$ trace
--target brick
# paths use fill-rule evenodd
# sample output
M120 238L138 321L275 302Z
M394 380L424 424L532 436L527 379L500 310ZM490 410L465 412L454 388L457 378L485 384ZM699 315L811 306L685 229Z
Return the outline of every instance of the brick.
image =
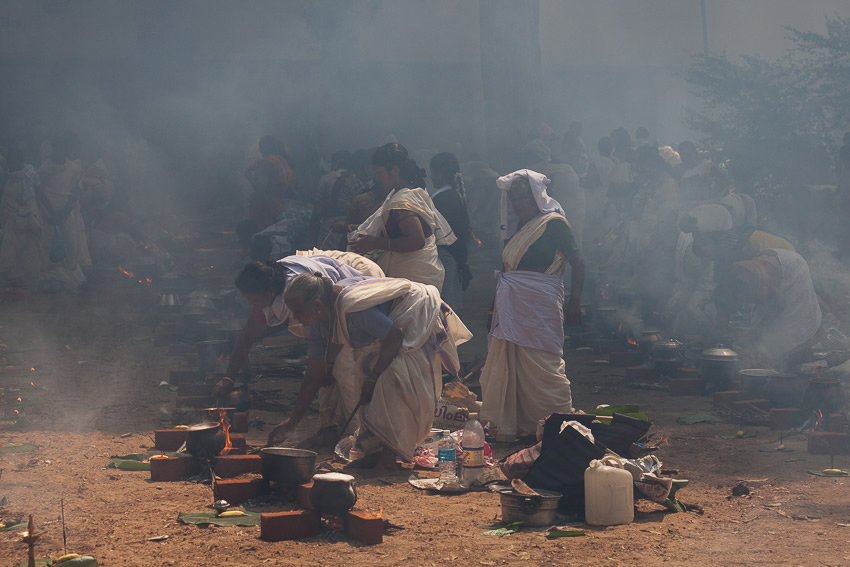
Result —
M365 511L359 510L352 510L345 514L344 519L345 531L346 537L364 544L371 545L382 543L383 539L383 519Z
M261 539L272 542L276 541L308 539L317 535L320 528L320 516L315 511L303 510L261 514L260 520L261 534Z
M745 398L745 392L742 390L727 390L723 391L715 392L713 398L713 405L721 407L730 405L734 402L739 401Z
M749 406L754 407L765 412L769 412L770 408L769 401L765 399L747 399L743 400L732 402L731 406Z
M232 447L231 454L243 454L247 453L248 446L246 440L244 436L240 434L231 433L230 435L231 443Z
M249 416L248 412L234 412L232 426L231 431L236 432L243 433L248 431Z
M807 447L808 453L815 454L844 455L850 454L850 434L846 433L841 433L817 431L813 431L809 435Z
M680 367L676 373L676 379L700 379L700 374L698 370L694 368L684 367Z
M611 367L630 367L639 365L643 359L642 355L638 352L633 352L622 351L618 352L611 352L608 356Z
M165 457L163 458L154 458L150 460L150 480L154 482L172 482L186 480L193 472L197 464L193 459L186 457Z
M186 382L178 385L177 393L178 397L199 397L197 396L209 398L212 393L212 386L208 384L200 382Z
M654 367L646 365L641 365L639 366L632 366L627 368L625 377L627 382L644 382L654 380L656 376L655 369Z
M676 378L668 380L668 390L670 394L679 396L686 395L702 395L705 391L705 382L698 378Z
M296 489L296 504L301 508L307 510L315 510L310 499L310 498L314 482L311 480L310 482L299 485Z
M166 452L172 452L177 451L186 440L188 435L186 429L163 429L159 430L155 430L155 445L156 449Z
M261 479L252 479L232 479L216 480L214 488L214 495L216 500L223 499L234 505L242 504L248 500L257 498L264 494L268 491L268 483Z
M829 431L837 433L847 433L847 423L846 419L844 415L840 413L831 413L826 418L826 422Z
M800 409L794 408L770 408L769 425L770 429L781 430L790 429L797 426L802 420L802 413Z
M215 458L214 469L217 476L224 478L230 478L239 476L248 473L255 473L259 474L261 471L261 455L227 455L219 456Z
M212 406L212 400L210 396L178 396L176 399L176 408L207 408Z

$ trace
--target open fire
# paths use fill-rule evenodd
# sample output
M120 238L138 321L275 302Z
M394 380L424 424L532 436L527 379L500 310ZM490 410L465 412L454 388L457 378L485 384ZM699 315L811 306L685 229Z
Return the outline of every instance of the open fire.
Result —
M225 438L225 446L219 454L222 455L227 455L232 449L232 444L229 432L231 428L231 424L229 419L227 415L227 410L218 409L219 415L219 420L221 424L221 429L224 434Z

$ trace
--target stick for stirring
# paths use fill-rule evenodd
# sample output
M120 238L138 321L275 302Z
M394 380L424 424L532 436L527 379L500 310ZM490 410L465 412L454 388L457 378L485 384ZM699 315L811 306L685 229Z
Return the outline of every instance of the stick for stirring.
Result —
M67 555L67 546L66 533L64 513L64 498L60 498L61 518L62 524L63 546L64 554Z
M338 439L336 445L345 437L346 431L352 420L361 406L362 404L362 400L357 402L357 404L341 430L340 435Z

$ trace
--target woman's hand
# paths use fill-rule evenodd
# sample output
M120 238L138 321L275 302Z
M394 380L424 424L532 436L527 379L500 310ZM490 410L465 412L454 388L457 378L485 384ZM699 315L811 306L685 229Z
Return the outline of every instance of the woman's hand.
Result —
M288 416L285 420L273 428L268 437L267 446L276 446L282 443L290 436L298 424L289 417Z
M366 235L361 235L350 243L351 249L360 254L365 254L377 249L382 248L386 243L385 239Z
M368 404L371 400L373 396L377 380L376 378L368 378L364 383L361 389L361 394L360 403L364 405Z

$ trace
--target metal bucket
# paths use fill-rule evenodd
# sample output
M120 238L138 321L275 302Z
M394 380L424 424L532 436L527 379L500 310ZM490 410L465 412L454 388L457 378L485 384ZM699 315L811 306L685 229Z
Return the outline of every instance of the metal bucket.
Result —
M536 490L540 496L529 496L519 493L512 489L499 491L502 514L502 523L520 522L528 526L549 526L555 524L555 516L562 494L557 492L544 490Z
M309 482L313 478L317 453L308 450L280 447L268 447L261 449L261 465L262 475L265 480L278 483L295 485Z

